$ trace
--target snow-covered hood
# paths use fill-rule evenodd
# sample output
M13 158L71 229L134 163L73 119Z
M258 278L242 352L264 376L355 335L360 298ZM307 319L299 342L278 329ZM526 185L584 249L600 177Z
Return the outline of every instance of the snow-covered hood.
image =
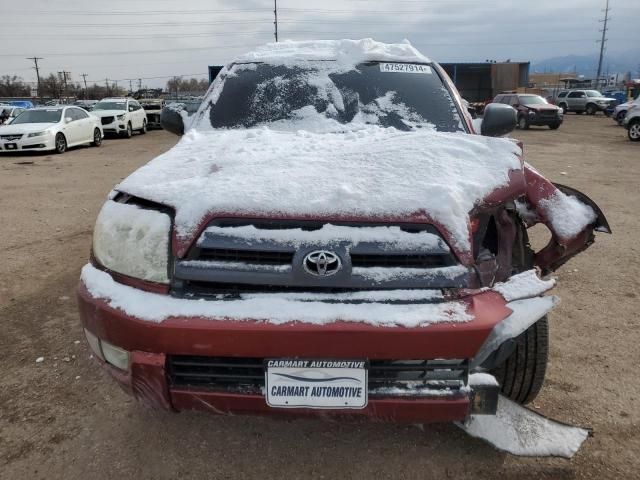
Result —
M0 127L0 135L24 134L29 133L43 131L50 127L54 126L58 122L54 122L50 123L28 123L14 124L5 125Z
M554 105L546 104L525 104L523 105L529 109L536 111L555 111L560 110L560 108Z
M126 110L122 109L124 110L94 110L90 112L93 115L100 118L103 117L110 116L114 116L121 115L126 113Z
M204 220L216 215L294 216L324 218L330 217L409 218L418 214L426 215L446 229L454 246L461 251L469 251L468 212L481 200L496 189L509 183L509 171L521 169L520 149L513 140L458 133L440 133L427 129L404 133L395 129L370 126L359 130L342 133L319 133L283 131L261 128L205 131L190 130L175 147L136 171L117 186L116 190L170 206L176 210L175 222L177 237L184 241L196 234Z

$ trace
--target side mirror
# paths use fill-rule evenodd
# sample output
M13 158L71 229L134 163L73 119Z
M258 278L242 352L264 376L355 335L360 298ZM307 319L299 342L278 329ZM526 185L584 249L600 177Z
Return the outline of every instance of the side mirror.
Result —
M509 105L492 103L485 107L483 118L481 125L481 134L485 136L489 136L493 137L497 136L501 136L511 132L514 130L517 122L517 113L515 109Z
M161 126L163 129L180 136L184 134L185 127L184 118L188 115L182 104L172 104L164 107L161 111L160 120Z
M69 123L73 121L74 120L70 117L65 117L65 123Z
M130 112L134 111L134 108L131 106L129 106L128 111Z

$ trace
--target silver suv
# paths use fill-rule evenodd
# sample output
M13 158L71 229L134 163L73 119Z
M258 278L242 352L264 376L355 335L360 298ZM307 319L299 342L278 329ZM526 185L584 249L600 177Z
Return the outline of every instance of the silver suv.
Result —
M631 141L640 141L640 103L633 105L629 108L623 121L624 126L628 129L628 136Z
M600 111L604 111L609 105L613 105L616 100L612 98L604 97L598 90L568 90L560 91L556 98L556 104L565 112L574 112L578 114L585 112L589 115L593 115Z

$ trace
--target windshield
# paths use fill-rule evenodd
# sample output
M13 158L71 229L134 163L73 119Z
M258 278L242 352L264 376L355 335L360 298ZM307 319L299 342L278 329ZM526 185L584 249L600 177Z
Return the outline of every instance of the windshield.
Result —
M126 110L126 101L106 101L104 102L98 102L93 108L93 110Z
M12 121L11 125L30 123L56 123L60 121L62 110L60 109L47 109L45 110L29 110L25 111L19 115Z
M586 94L588 97L601 97L603 96L600 92L593 90L588 90L587 89Z
M548 104L548 102L543 98L537 95L520 95L519 98L520 103L524 105L531 105Z
M210 110L209 121L214 128L235 128L277 123L283 126L290 124L295 128L300 126L300 122L315 122L306 126L314 130L328 124L372 124L404 130L426 127L448 132L465 131L453 101L438 75L430 66L414 64L368 63L359 65L352 70L340 71L336 62L308 62L302 65L239 64L232 67L224 82L219 98Z

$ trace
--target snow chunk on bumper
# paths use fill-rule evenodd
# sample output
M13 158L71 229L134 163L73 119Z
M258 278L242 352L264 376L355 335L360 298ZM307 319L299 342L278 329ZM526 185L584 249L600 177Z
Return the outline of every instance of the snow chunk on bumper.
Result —
M532 269L510 277L506 282L496 283L492 289L501 294L506 301L511 301L538 296L554 287L556 283L555 279L544 280L540 278L535 270Z
M468 212L492 191L509 183L509 171L521 169L520 148L511 140L458 133L442 133L426 130L403 132L390 128L367 126L355 131L332 133L291 132L260 128L198 132L192 130L172 149L136 171L119 185L117 189L146 199L174 207L177 234L183 238L191 236L206 216L217 213L265 216L307 216L316 218L333 216L406 217L423 212L449 232L452 245L462 251L470 251Z
M281 324L298 321L315 324L324 324L340 321L360 322L380 326L420 327L438 323L452 323L472 321L473 317L467 313L464 302L422 303L399 304L377 303L356 304L346 303L326 303L312 297L301 301L293 294L247 295L238 300L213 301L182 299L146 292L115 282L110 275L88 264L83 267L81 279L90 294L95 298L104 299L107 304L139 319L154 322L161 322L171 317L200 317L215 320L259 320L275 324ZM416 300L417 291L397 291L384 293L391 296L389 300ZM380 292L371 292L373 301L384 301ZM424 295L425 300L433 300L433 293L428 291ZM358 299L363 299L367 292L355 292Z

